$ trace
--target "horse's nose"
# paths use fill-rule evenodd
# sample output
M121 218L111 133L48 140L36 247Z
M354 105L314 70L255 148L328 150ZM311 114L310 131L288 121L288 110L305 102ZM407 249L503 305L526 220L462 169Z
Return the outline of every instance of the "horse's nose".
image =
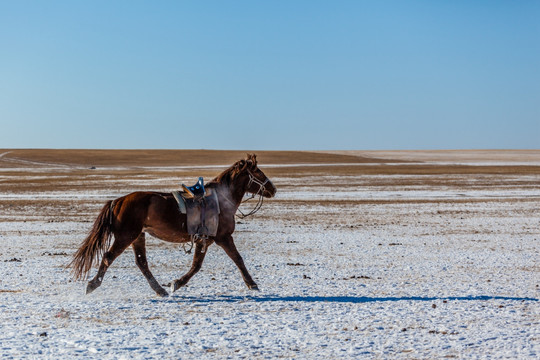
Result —
M268 198L274 197L277 191L277 189L273 183L269 180L268 183L269 186L266 187L266 194Z

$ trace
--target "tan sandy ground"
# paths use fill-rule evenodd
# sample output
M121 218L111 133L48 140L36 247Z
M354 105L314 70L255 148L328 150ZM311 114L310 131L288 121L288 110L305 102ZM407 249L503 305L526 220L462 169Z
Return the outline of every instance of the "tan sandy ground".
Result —
M530 150L412 150L378 151L364 151L360 150L346 151L330 151L327 153L355 156L361 156L383 160L396 160L418 162L466 163L526 163L540 165L540 150L536 149Z

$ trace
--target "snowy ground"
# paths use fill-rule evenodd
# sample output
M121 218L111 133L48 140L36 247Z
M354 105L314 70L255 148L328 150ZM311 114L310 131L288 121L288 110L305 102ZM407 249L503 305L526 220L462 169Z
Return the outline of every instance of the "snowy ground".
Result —
M100 189L70 188L56 204L49 203L56 193L24 194L0 193L0 202L38 200L12 210L6 205L0 219L0 355L1 359L40 358L152 359L231 358L267 359L284 358L327 359L343 358L418 359L433 358L504 358L535 359L540 357L540 215L540 184L540 176L534 174L489 176L492 187L476 186L479 177L472 175L453 175L435 185L425 181L430 175L337 177L329 175L321 179L320 175L293 179L283 176L273 179L279 190L275 200L266 201L260 213L237 224L236 243L261 292L248 291L232 261L215 245L210 248L201 272L169 298L157 298L135 265L132 251L126 251L111 267L102 286L89 296L84 295L85 282L72 282L65 266L88 230L102 203L111 196L124 190L105 187ZM168 283L188 270L192 259L177 246L152 239L148 240L150 269L161 283ZM43 196L43 208L39 204L39 196ZM398 185L404 181L415 185Z

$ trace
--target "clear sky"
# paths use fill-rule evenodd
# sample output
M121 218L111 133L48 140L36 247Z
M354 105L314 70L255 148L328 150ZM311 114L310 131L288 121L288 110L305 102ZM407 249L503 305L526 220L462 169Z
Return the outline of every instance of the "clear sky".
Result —
M288 0L266 1L87 1L0 1L0 148L46 148L283 149L523 149L540 148L540 1L457 0L453 1L346 1Z

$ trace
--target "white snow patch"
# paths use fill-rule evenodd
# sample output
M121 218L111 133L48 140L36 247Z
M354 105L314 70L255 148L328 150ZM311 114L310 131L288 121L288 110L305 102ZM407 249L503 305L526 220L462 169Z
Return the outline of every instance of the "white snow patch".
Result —
M300 358L319 359L342 358L504 358L537 359L540 355L540 299L538 255L540 251L540 220L537 215L538 188L515 187L480 190L417 188L359 188L331 192L321 186L308 188L285 186L277 194L293 204L269 200L255 217L240 221L234 236L238 248L261 292L247 290L235 265L218 246L210 246L202 269L186 286L167 298L156 297L135 264L133 251L127 249L111 266L99 288L85 296L86 281L73 282L65 266L87 233L92 223L74 221L51 224L30 209L18 216L30 219L25 222L13 220L0 222L0 352L5 359L33 358L48 359L66 358L135 359L190 358ZM179 278L191 265L191 256L185 255L180 247L148 237L149 267L162 285ZM347 206L336 203L296 206L294 200L327 199L432 199L430 203L400 203ZM92 201L117 194L109 191L85 191L32 194L0 194L0 200L60 197ZM475 199L474 203L436 202L440 199ZM516 198L523 201L479 201ZM318 179L306 179L306 183L315 183Z

